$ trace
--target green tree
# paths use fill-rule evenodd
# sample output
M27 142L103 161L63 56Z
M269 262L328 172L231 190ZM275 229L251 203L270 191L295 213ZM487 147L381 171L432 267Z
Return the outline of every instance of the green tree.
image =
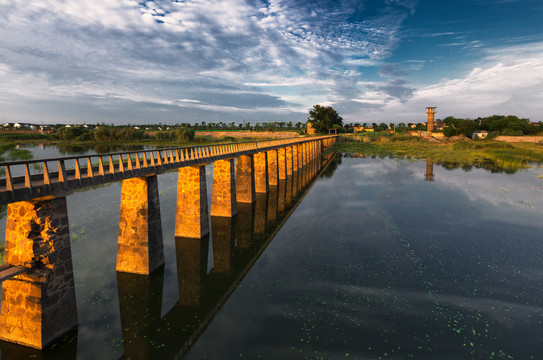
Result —
M325 107L317 104L309 112L309 116L308 120L311 124L314 129L319 133L325 133L329 129L334 127L334 125L341 127L343 126L343 120L341 116L330 106Z
M177 140L181 142L186 142L194 140L195 134L195 130L184 127L178 127L175 132L176 134Z

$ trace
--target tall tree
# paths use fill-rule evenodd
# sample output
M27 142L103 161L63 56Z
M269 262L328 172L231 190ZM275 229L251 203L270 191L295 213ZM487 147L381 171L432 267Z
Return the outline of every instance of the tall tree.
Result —
M341 116L337 112L337 111L330 106L325 107L317 104L309 112L309 116L308 120L311 124L314 129L319 133L324 133L326 132L335 125L342 127L343 125L343 120Z

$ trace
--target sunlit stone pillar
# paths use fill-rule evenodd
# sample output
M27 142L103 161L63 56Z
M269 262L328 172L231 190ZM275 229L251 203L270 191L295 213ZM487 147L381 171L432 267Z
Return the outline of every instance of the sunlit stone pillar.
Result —
M254 161L253 155L242 155L237 158L236 165L235 183L236 189L236 201L242 203L252 203L256 201L255 190Z
M255 179L255 193L266 193L269 191L268 172L268 163L267 152L261 152L254 155Z
M298 144L298 160L299 158L298 165L299 169L301 169L303 167L304 163L304 155L303 157L304 149L303 151L304 144L302 143L300 144Z
M60 338L78 325L69 230L68 215L65 197L10 203L7 210L4 264L33 268L27 272L2 283L2 297L0 313L0 339L39 349L43 349Z
M177 205L175 227L175 236L200 239L209 233L209 223L206 180L205 165L199 166L181 167L178 172Z
M152 175L144 177L133 178L122 181L122 189L120 211L119 229L116 271L147 275L151 273L159 267L164 265L163 244L157 175Z
M276 150L271 150L267 152L268 156L268 174L269 186L277 186L278 184L279 175L278 160L278 151Z
M302 146L302 166L303 166L307 165L308 161L308 148L307 143L303 143Z
M231 217L237 214L236 199L235 174L235 159L228 159L226 160L219 160L214 162L213 177L212 197L210 215L212 216Z
M292 157L293 161L292 162L293 172L297 172L298 170L299 156L298 145L293 145L292 148Z
M279 148L278 151L278 176L280 180L285 180L287 176L286 169L286 148Z
M286 170L287 176L289 176L293 174L293 148L292 146L288 146L287 148L286 146Z

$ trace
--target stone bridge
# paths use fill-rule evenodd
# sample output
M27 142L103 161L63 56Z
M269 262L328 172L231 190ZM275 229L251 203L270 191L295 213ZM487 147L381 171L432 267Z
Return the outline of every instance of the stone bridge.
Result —
M0 180L0 205L7 204L7 214L4 264L0 270L0 280L7 280L2 283L2 300L0 314L0 339L39 349L43 349L77 326L77 317L66 196L79 189L122 180L117 259L117 272L148 275L164 265L162 234L157 174L178 169L177 203L175 229L175 237L201 239L210 233L210 219L233 218L238 212L238 204L253 204L256 200L256 193L267 193L285 179L294 175L310 176L311 172L301 170L322 154L326 148L336 142L337 136L315 137L193 147L174 148L1 163L6 177ZM211 203L208 207L205 165L213 163L213 179ZM308 179L303 177L299 183L307 183ZM56 171L49 171L52 165Z

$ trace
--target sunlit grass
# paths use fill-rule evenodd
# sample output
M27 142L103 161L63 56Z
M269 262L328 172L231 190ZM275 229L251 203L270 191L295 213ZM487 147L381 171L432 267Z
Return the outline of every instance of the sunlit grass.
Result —
M351 153L369 156L391 156L418 159L431 160L437 163L444 163L453 164L457 167L466 166L475 166L496 170L513 171L527 167L532 163L543 163L543 145L531 143L507 143L491 141L473 141L469 140L455 141L446 141L442 143L435 143L407 135L379 137L375 136L363 138L358 142L344 142L334 145L333 150L344 153Z

